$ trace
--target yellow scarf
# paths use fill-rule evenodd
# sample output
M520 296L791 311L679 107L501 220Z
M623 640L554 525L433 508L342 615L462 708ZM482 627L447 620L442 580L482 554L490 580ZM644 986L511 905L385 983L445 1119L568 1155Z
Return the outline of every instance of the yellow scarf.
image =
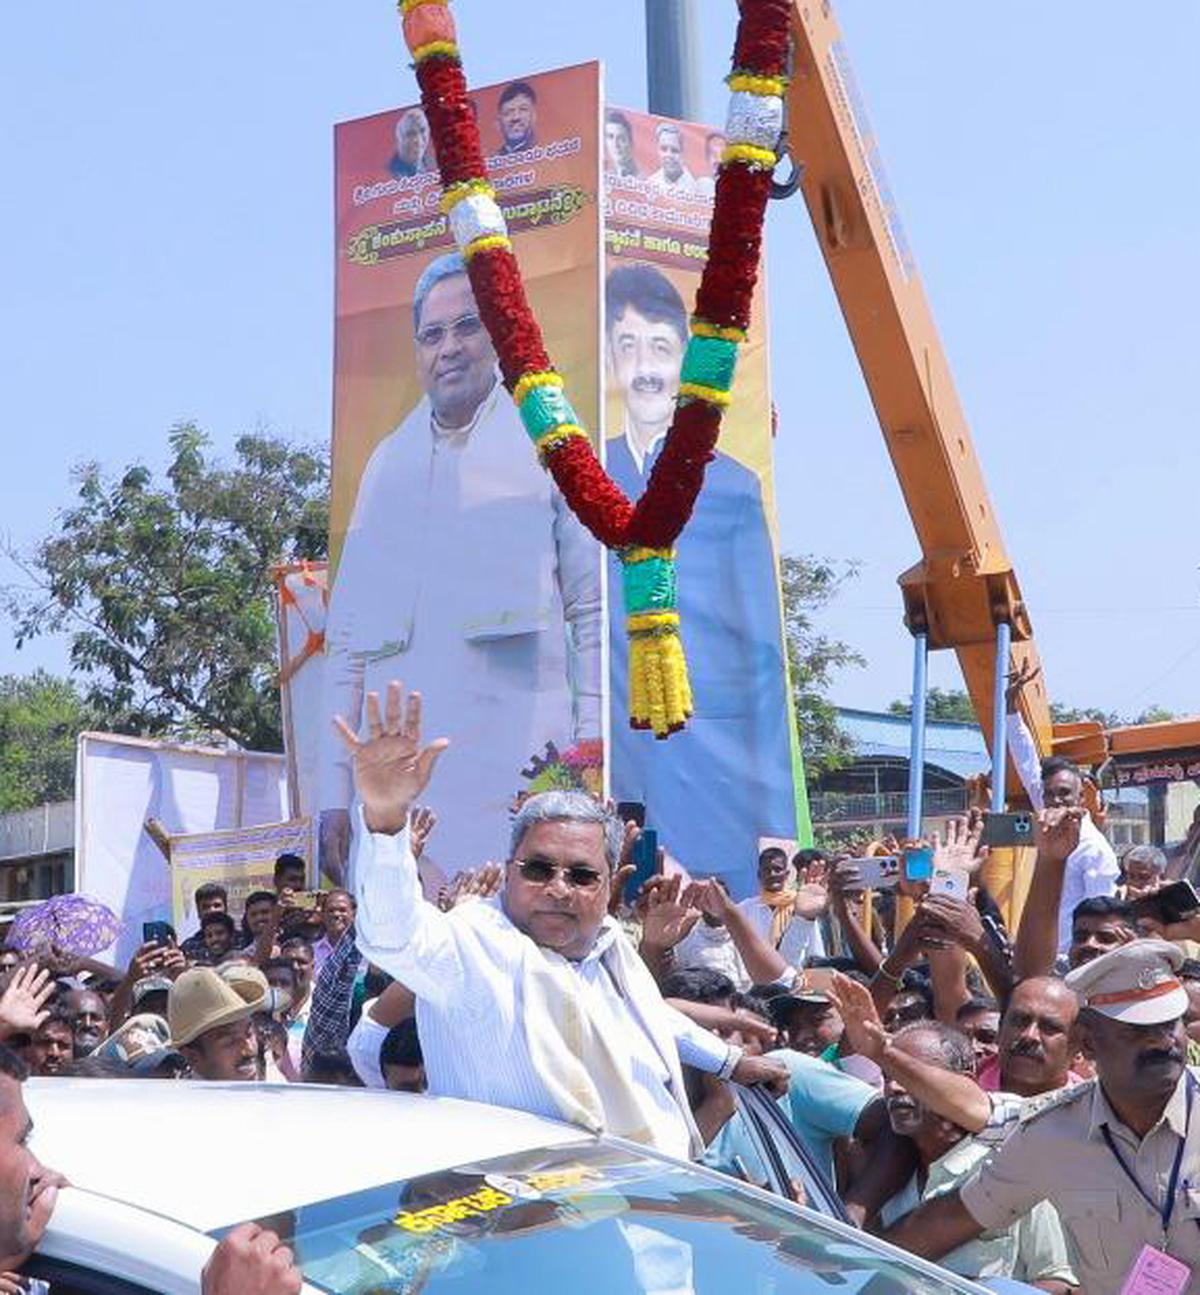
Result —
M772 947L778 949L794 915L796 896L796 892L786 889L778 892L760 892L760 898L767 907L773 910L769 938Z

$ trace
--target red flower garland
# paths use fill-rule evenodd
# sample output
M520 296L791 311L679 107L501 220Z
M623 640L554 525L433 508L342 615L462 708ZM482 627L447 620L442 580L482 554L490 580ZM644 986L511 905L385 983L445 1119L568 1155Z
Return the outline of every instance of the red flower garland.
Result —
M563 438L546 456L547 465L570 507L589 530L610 549L643 546L662 550L673 545L691 515L719 434L721 409L703 400L681 401L643 495L635 506L605 472L586 437ZM709 251L696 299L696 316L710 326L744 331L748 326L761 249L763 220L770 191L771 171L758 166L727 162L719 170L710 229ZM481 317L492 340L510 394L523 374L552 370L540 329L530 309L516 258L507 246L478 251L469 261L468 272ZM449 49L418 58L416 72L445 190L487 175L478 131L458 53ZM785 76L789 49L791 0L742 0L733 62L736 71L774 78Z

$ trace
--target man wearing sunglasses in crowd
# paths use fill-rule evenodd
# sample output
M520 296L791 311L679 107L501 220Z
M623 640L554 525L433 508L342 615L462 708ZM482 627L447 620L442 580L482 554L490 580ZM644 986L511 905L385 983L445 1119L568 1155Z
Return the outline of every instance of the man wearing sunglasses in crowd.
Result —
M443 739L422 746L420 695L404 699L399 684L392 682L382 710L378 693L366 695L367 737L360 739L342 716L335 722L351 754L358 803L354 809L352 858L358 904L357 943L366 958L410 987L416 996L416 1017L431 1092L517 1108L629 1138L679 1156L697 1155L703 1148L688 1105L680 1064L743 1083L764 1082L779 1092L786 1090L788 1072L777 1060L749 1056L689 1021L665 1003L647 968L608 911L612 878L621 850L622 824L602 804L579 792L547 792L527 799L513 820L504 889L497 901L468 904L445 914L424 899L408 839L408 818L448 743Z

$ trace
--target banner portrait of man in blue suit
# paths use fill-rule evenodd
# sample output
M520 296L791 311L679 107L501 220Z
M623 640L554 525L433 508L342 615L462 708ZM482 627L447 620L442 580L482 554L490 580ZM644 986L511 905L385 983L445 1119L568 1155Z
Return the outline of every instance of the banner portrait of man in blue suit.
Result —
M797 825L791 761L790 730L776 563L758 475L719 449L709 467L695 510L678 543L679 606L695 701L695 714L685 730L663 741L628 726L627 646L620 600L620 562L610 554L611 791L618 800L645 802L647 825L658 829L662 845L694 875L722 875L739 897L754 891L759 837L795 838ZM620 434L606 442L607 470L631 499L641 495L671 423L688 335L687 311L679 291L656 266L632 262L611 268L606 285L607 358L610 389L620 393L623 412Z

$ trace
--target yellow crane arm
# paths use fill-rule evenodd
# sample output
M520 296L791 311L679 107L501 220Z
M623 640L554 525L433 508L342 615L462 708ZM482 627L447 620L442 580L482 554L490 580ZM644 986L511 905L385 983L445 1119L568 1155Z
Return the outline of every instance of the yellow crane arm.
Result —
M790 152L802 170L801 189L921 548L922 560L900 576L907 624L914 631L926 631L930 648L954 648L978 716L991 717L997 623L1011 624L1015 661L1038 661L1031 624L933 319L881 166L877 146L859 97L836 18L823 0L796 0L794 7L795 65L788 97ZM1025 716L1044 754L1050 750L1051 725L1045 690L1040 679L1024 697ZM982 724L990 742L990 718Z

